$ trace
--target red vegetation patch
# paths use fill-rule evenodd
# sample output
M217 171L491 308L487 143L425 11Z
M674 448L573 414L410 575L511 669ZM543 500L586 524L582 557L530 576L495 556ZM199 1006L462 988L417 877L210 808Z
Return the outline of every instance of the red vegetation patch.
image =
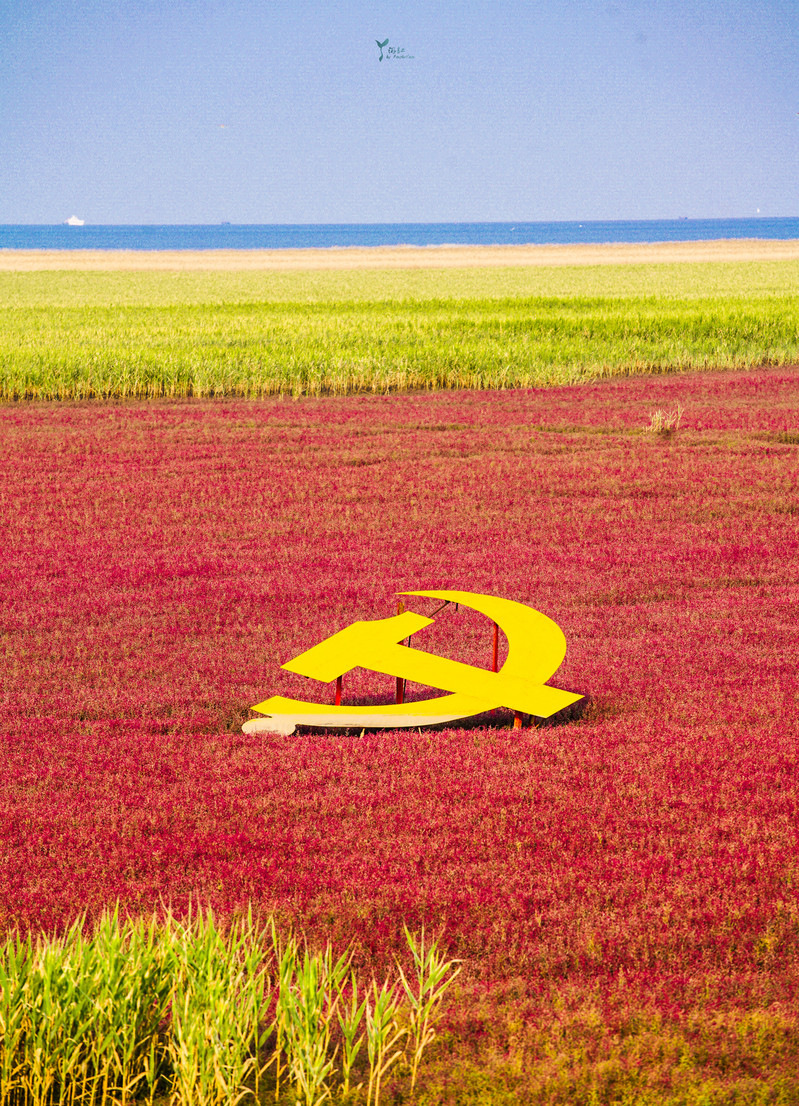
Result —
M466 959L472 990L459 1028L479 1036L502 994L529 1011L554 987L611 1010L634 999L677 1017L696 1004L794 1004L799 926L797 600L799 596L799 369L645 378L553 390L290 401L11 407L0 408L0 506L4 527L0 637L0 921L49 928L120 899L129 910L199 901L229 912L252 902L298 920L311 933L360 942L364 954L383 959L402 945L401 922L443 931L446 949ZM584 719L521 733L495 726L433 732L245 737L239 730L251 704L275 692L332 701L332 690L280 672L277 666L355 619L392 615L397 590L448 587L498 594L539 608L562 626L570 648L553 684L591 696ZM477 616L442 612L426 644L470 663L490 663L490 628ZM645 432L652 409L684 407L681 428L669 438ZM390 695L391 679L365 676L345 684L345 695Z

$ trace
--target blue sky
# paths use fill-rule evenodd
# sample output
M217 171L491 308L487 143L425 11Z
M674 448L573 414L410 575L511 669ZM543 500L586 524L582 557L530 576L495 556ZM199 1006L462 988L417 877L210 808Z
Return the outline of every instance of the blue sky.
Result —
M92 223L253 223L496 221L752 216L799 215L799 4L794 0L542 0L538 3L358 0L340 4L272 0L0 0L0 223L57 223L74 213ZM406 56L378 52L377 39Z

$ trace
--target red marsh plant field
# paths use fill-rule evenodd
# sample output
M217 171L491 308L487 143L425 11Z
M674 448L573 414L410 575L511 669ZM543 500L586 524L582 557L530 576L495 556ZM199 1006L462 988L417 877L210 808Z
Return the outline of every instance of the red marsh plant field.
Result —
M52 932L118 903L130 915L209 904L222 917L270 913L320 944L355 948L359 967L380 973L406 948L403 926L436 934L463 966L416 1100L431 1102L797 1102L799 922L797 601L799 597L799 368L645 378L545 390L290 400L7 406L0 408L1 622L0 925ZM332 701L333 689L281 672L277 666L351 622L395 614L398 590L454 588L501 595L533 606L558 621L568 639L568 657L552 683L589 697L582 717L517 732L502 711L469 727L418 732L241 734L251 704L275 693ZM488 668L492 633L481 616L447 609L413 643ZM345 702L390 701L392 679L355 673L344 681ZM679 409L682 421L671 435L648 431L654 413Z

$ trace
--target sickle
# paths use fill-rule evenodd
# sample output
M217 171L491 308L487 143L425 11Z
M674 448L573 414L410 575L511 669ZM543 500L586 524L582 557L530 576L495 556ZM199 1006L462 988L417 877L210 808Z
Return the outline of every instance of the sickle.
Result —
M485 614L503 629L509 644L508 657L499 672L491 672L398 644L434 621L409 611L387 619L356 622L281 667L292 672L327 682L357 667L448 690L451 694L402 705L346 707L307 702L276 696L254 706L253 710L271 717L251 720L242 727L246 733L268 730L290 734L298 724L326 727L396 728L421 726L458 720L502 706L540 717L548 717L583 697L545 685L564 659L567 640L558 626L540 612L511 600L468 592L435 590L402 593L457 603Z

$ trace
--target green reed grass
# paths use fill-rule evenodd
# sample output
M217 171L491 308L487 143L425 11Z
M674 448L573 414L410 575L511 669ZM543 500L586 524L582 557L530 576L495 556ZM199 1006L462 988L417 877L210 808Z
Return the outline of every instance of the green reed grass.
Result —
M383 1080L392 1068L404 1056L403 1046L408 1036L407 1027L403 1025L401 1016L402 1004L398 988L385 983L380 987L373 981L371 991L367 996L365 1008L367 1036L367 1049L370 1067L367 1091L367 1106L379 1106Z
M339 1048L333 1041L336 1014L342 998L351 958L350 954L334 959L329 945L322 955L311 955L306 948L301 954L295 942L289 942L280 958L281 965L286 963L288 952L293 979L285 976L276 996L277 1010L276 1020L281 1024L281 1043L287 1055L290 1075L298 1091L298 1100L309 1106L316 1106L330 1096L329 1083L334 1072ZM345 1078L349 1082L349 1070Z
M428 940L423 929L420 938L416 939L406 926L405 936L413 957L415 976L409 980L402 968L398 965L401 982L410 1008L409 1027L411 1066L411 1089L415 1089L420 1063L424 1052L435 1036L435 1024L438 1020L444 994L460 972L460 967L455 967L455 961L447 960L439 951L438 942Z
M496 388L542 386L640 372L789 363L799 359L799 266L791 261L767 265L610 266L568 270L524 270L330 274L180 274L58 273L0 274L0 400L208 396L324 395L443 388Z
M317 1106L336 1095L353 1102L364 1099L378 1106L382 1083L389 1069L401 1063L416 1081L418 1042L408 1031L414 1016L398 983L370 981L366 1000L358 1001L363 989L351 967L351 954L335 957L329 947L316 954L293 938L279 939L274 928L258 929L251 916L222 929L210 913L181 922L168 915L163 921L123 920L115 913L104 918L88 937L78 922L62 937L33 940L9 935L0 946L0 1106L116 1106L157 1100L176 1106L231 1106L272 1097ZM424 992L425 981L420 978L407 993ZM415 967L420 968L413 938L409 936ZM401 1046L412 1038L414 1045L410 1055Z
M533 298L737 298L799 295L799 260L776 260L759 262L700 262L645 264L450 268L445 270L239 271L44 271L18 272L0 271L0 309L38 307L152 307L270 303L301 304Z
M366 1008L367 999L359 1000L359 987L356 975L352 972L349 980L348 999L342 1003L338 1013L338 1018L342 1041L342 1057L341 1061L342 1077L341 1093L344 1098L350 1097L351 1093L360 1089L361 1083L353 1088L351 1080L355 1066L364 1043L365 1033L362 1029Z
M179 934L177 940L167 940L175 952L175 988L172 1000L170 1032L167 1037L173 1098L186 1106L233 1106L253 1093L259 1069L259 1046L264 1035L261 1026L267 1001L268 989L264 955L251 921L235 924L223 934L210 915L196 919L192 928Z

